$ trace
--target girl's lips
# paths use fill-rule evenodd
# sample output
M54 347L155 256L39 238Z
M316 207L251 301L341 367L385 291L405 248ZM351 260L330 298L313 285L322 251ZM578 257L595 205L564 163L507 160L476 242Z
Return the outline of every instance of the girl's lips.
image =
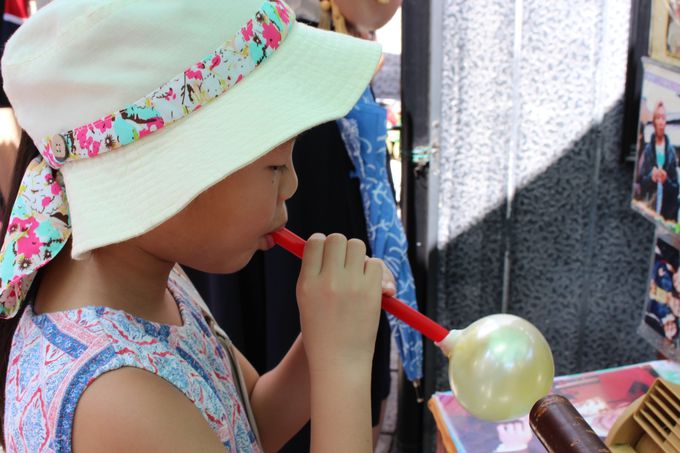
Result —
M266 242L266 245L264 249L266 252L266 250L270 250L272 248L276 245L273 237L271 233L266 235L265 234L264 238Z
M274 241L273 233L277 232L285 227L285 222L278 227L273 230L269 233L264 236L263 237L266 243L264 248L263 249L264 251L272 249L276 244L275 239Z

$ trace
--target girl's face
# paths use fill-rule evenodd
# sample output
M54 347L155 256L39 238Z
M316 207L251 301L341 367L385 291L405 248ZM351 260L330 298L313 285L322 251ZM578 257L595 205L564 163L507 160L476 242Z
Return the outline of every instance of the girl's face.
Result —
M140 247L161 259L186 265L202 271L216 273L229 273L238 271L246 265L257 250L267 250L275 245L270 234L283 226L287 220L285 201L293 195L297 188L297 179L292 162L293 139L277 147L264 156L229 176L200 195L178 214L150 232L138 238Z

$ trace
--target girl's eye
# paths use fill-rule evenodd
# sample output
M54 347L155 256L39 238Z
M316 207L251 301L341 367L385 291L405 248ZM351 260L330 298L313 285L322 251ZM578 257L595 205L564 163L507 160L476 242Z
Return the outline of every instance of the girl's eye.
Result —
M274 165L269 167L274 171L280 171L284 169L285 167L285 165Z

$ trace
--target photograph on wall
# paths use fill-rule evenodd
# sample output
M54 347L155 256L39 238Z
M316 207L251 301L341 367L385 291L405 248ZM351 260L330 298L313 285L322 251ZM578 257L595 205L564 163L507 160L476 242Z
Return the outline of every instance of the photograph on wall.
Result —
M653 0L650 24L650 56L655 59L676 65L680 65L680 0Z
M639 330L639 334L667 358L676 360L680 359L680 337L679 333L680 307L680 273L678 268L680 257L677 241L668 241L658 236L655 241L654 251L650 269L644 304L643 318Z
M635 161L635 169L632 194L632 207L650 220L674 233L680 233L680 226L678 222L679 198L679 166L678 150L680 150L680 69L671 68L648 59L644 59L644 72L637 129L638 133Z

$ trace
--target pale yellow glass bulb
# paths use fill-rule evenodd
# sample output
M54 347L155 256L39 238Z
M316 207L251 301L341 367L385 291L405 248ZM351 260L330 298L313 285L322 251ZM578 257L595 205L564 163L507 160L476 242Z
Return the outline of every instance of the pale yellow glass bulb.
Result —
M480 319L461 331L452 331L441 347L449 357L449 377L452 390L457 399L469 413L481 419L492 421L502 421L526 415L537 400L549 393L553 382L554 372L553 357L548 343L538 329L524 319L509 314L497 314Z

